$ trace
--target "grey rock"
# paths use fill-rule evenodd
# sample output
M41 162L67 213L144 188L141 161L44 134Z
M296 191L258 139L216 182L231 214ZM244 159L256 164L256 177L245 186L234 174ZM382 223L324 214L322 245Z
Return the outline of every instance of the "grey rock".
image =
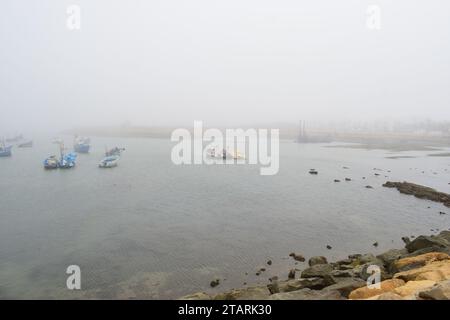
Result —
M288 277L288 279L294 279L295 277L296 271L295 269L291 269L289 272Z
M214 300L260 300L267 299L270 295L270 290L265 286L260 287L250 287L242 289L236 289L223 293L218 294L214 298Z
M450 300L450 280L446 280L435 285L431 288L426 290L419 293L419 297L423 299L432 300Z
M353 271L349 270L334 270L331 272L331 276L339 278L348 277L353 277L355 275Z
M395 271L393 265L394 262L399 259L404 257L404 256L408 254L408 251L405 249L391 249L377 256L378 259L382 261L386 269L387 270L392 273Z
M327 282L324 278L320 278L316 277L318 278L303 278L285 281L279 283L279 286L280 292L288 292L295 291L306 288L317 290L323 289L324 288L329 285L330 285L328 281Z
M315 257L311 257L308 262L309 266L312 266L320 264L328 264L326 257L322 256L313 256Z
M441 231L438 236L439 237L446 240L446 241L450 242L450 231L444 230L445 231Z
M317 264L306 269L301 273L301 277L304 278L323 277L331 275L332 270L333 272L333 268L331 265L327 264Z
M450 242L445 239L444 237L434 236L420 236L415 239L406 245L406 249L411 253L416 251L422 249L430 247L446 248L450 248Z
M364 286L366 285L366 281L360 280L362 279L352 278L346 278L339 281L335 284L327 287L324 289L327 290L338 291L343 297L348 298L349 294L354 290Z

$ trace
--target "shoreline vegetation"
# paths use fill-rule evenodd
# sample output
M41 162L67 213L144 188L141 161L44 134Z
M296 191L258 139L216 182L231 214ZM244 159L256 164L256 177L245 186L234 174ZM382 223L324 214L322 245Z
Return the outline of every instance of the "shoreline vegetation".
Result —
M402 237L405 247L400 249L391 249L376 256L370 253L362 254L350 254L348 258L333 262L328 262L326 256L312 256L308 261L309 267L303 270L292 269L287 272L283 281L276 276L269 279L268 285L247 286L215 294L209 294L205 292L199 292L183 296L178 300L348 300L366 299L373 300L450 300L450 227L436 235L421 235L413 239ZM396 188L400 193L412 195L418 198L439 202L450 208L450 195L431 188L407 182L394 182L388 181L383 186L389 188ZM380 282L379 286L374 288L367 285L373 283L374 269L378 270ZM307 261L301 254L292 252L289 256L298 261ZM210 284L211 288L220 285L221 279L213 279ZM267 269L272 265L272 260L267 260ZM447 214L445 211L439 214Z

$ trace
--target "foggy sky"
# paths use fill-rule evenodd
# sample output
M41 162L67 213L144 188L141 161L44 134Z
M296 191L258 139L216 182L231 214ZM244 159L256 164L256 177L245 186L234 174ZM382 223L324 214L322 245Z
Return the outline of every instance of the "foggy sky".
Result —
M72 126L111 125L127 122L138 125L192 124L195 119L211 124L248 123L275 121L296 121L300 119L365 119L373 117L394 117L403 118L417 116L450 121L450 2L434 0L429 1L293 0L128 0L39 0L2 0L0 14L0 130L22 130L26 128L67 128ZM71 31L66 26L67 8L71 3L81 6L81 31ZM369 30L366 26L368 4L380 5L381 11L381 31Z

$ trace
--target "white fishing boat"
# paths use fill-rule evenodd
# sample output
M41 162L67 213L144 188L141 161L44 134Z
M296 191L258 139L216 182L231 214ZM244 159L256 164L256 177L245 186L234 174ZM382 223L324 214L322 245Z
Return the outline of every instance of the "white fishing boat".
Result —
M104 158L100 161L99 166L101 168L109 168L116 167L120 158L120 157L116 155L114 156L109 156Z

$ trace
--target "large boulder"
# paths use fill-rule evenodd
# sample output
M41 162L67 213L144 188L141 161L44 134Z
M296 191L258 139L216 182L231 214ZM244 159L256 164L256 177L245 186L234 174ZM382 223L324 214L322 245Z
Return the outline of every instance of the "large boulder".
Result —
M304 278L313 278L318 277L323 278L329 276L331 276L331 272L334 270L332 266L328 264L318 264L310 267L306 269L301 273L301 277Z
M401 296L395 293L391 292L387 292L379 295L373 296L367 299L368 300L403 300L405 299Z
M449 260L450 256L445 253L437 252L426 253L421 255L410 257L403 258L398 260L393 263L393 268L397 271L405 271L424 266L425 265L434 261Z
M328 264L326 257L322 256L313 256L315 257L311 257L308 262L309 266L312 266L320 264Z
M438 236L439 237L444 239L449 242L450 242L450 231L448 230L444 230L443 232L442 230Z
M338 291L325 289L323 290L313 290L306 288L296 291L274 294L269 297L268 296L268 300L343 300L343 298Z
M280 293L281 292L289 292L299 290L305 288L307 288L317 290L323 289L325 287L330 284L326 279L318 277L314 277L316 278L303 278L292 280L285 281L281 282L278 283Z
M338 291L343 297L348 298L349 294L353 291L358 288L360 288L366 285L366 281L356 278L343 278L345 279L341 279L335 284L327 287L323 290L329 290Z
M381 260L388 271L391 271L393 262L394 262L402 257L408 253L409 252L405 249L391 249L377 256L376 257Z
M394 275L394 278L402 279L406 281L419 280L426 280L437 281L450 280L450 260L443 260L441 261L436 261L426 264L425 266L406 271L400 272Z
M372 287L365 286L354 290L349 294L349 299L365 299L385 293L393 291L396 287L400 287L406 283L400 279L391 279L380 282L380 288Z
M432 287L419 293L419 297L423 299L432 300L450 300L450 280L448 280L439 283Z
M271 294L269 290L266 286L261 287L251 287L240 289L234 289L228 292L217 294L214 298L214 300L262 300L268 298Z
M421 249L424 249L430 247L446 248L450 248L450 242L445 239L444 237L434 236L423 236L423 235L418 237L406 245L406 249L411 253Z
M430 288L436 283L435 281L427 280L421 280L417 281L410 281L405 284L405 285L398 287L393 290L393 292L403 297L416 296L420 292Z

